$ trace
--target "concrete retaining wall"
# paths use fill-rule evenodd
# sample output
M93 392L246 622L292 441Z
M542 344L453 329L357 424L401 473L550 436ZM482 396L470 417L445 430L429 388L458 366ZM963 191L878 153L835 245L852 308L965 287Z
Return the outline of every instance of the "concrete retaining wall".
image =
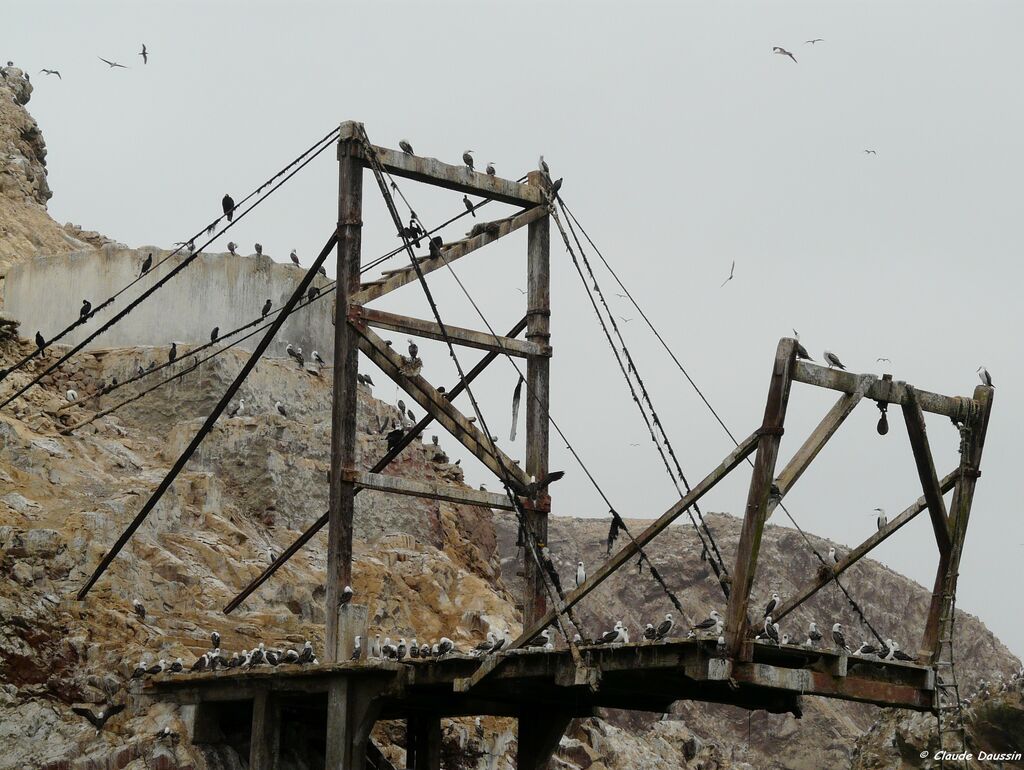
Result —
M295 266L276 263L268 258L204 253L119 323L87 346L91 349L169 345L171 341L194 344L208 342L212 328L219 325L221 335L258 317L267 298L279 309L305 273ZM82 251L51 257L40 257L14 266L7 272L4 302L6 312L21 321L20 335L31 339L39 329L48 340L77 317L84 298L96 305L137 277L147 254L152 253L154 265L169 253L155 248L128 249L112 244L97 250ZM266 355L284 357L286 341L302 349L308 359L315 348L329 362L333 351L333 294L295 312L286 322ZM180 253L155 269L103 311L61 341L76 345L187 257ZM251 351L261 337L257 334L238 346ZM314 282L321 287L329 282L319 275Z

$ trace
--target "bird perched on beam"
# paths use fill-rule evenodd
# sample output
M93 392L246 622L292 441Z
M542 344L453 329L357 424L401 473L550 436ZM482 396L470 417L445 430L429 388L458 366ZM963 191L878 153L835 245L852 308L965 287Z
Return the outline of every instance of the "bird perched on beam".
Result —
M825 350L823 356L830 369L834 367L843 370L847 369L840 360L837 355L828 350Z
M653 624L647 623L644 628L642 636L645 640L650 641L654 641L656 636L656 630Z
M780 643L779 628L777 623L773 623L771 615L765 616L764 625L764 633L766 638L777 645Z
M811 647L821 641L823 637L817 628L816 623L812 621L809 625L809 629L805 646Z
M345 585L339 597L339 605L345 605L349 603L352 599L354 594L352 587L348 585Z
M473 150L466 150L463 154L463 160L465 164L470 171L474 171L474 160L472 154Z
M266 317L270 311L273 304L271 299L267 299L261 311L261 317Z
M37 347L40 351L44 350L46 346L46 341L41 332L37 330L35 337L35 343Z
M232 256L237 256L236 252L237 246L233 241L229 241L227 245L227 249Z
M290 253L290 258L293 264L297 266L301 266L299 259L297 255L297 249L292 249Z
M543 155L539 155L538 169L546 175L550 175L549 167L545 160Z
M125 704L115 704L105 706L96 713L89 708L72 706L71 710L75 713L86 718L97 729L97 735L100 734L108 720L125 709Z
M49 75L57 75L58 79L62 79L60 72L56 70L52 70L43 68L40 72Z
M408 350L409 358L413 360L417 359L418 355L418 346L412 340L408 340Z
M486 167L486 171L487 175L491 176L495 176L496 172L493 162L488 162Z
M215 342L219 339L219 326L215 326L212 330L210 336L210 341Z
M410 143L407 140L403 139L399 141L399 146L403 153L409 155L413 155L414 151Z
M876 520L877 530L880 530L887 525L887 518L886 513L884 509L877 506L873 511L878 513Z
M467 195L464 195L463 200L464 205L468 212L475 218L476 216L474 208L474 205Z
M262 254L263 249L262 244L258 243L254 243L254 248L257 256L261 256Z
M666 639L673 629L675 624L672 613L667 613L664 620L659 624L655 631L655 640L660 641Z
M720 621L720 614L714 609L710 611L709 617L692 627L693 631L701 631L710 629L716 626Z
M993 385L992 379L990 374L986 367L980 366L977 371L982 384L987 386L992 387Z
M225 194L222 200L222 207L224 214L229 222L232 222L235 205L234 201L229 194Z
M80 322L85 320L91 315L92 309L92 305L87 299L83 299L81 308L80 309Z
M828 552L828 556L826 560L827 563L833 566L838 564L838 560L839 562L837 551L835 547L830 547Z
M774 611L778 604L780 600L780 595L777 593L773 593L771 600L767 604L764 611L764 617L770 616Z
M800 359L813 361L813 359L809 354L805 347L801 344L799 333L793 328L795 343L796 341L796 357Z
M287 412L284 406L280 401L275 401L275 408L278 413L287 418Z
M530 499L534 498L552 483L561 479L565 475L565 471L556 471L547 474L539 480L536 480L528 484L524 485L515 478L509 478L509 484L518 495Z
M835 644L838 648L850 653L850 649L847 645L842 630L842 625L837 622L832 626L832 637Z
M139 276L140 277L146 273L152 267L153 257L152 253L149 253L146 258L143 262L141 268Z
M577 562L576 579L576 585L577 587L583 584L586 580L586 572L583 560Z

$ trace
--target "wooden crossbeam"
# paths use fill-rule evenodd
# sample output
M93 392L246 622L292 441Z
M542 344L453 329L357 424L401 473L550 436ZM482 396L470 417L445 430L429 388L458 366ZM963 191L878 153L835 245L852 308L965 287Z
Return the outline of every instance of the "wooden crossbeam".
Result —
M496 335L446 324L444 328L451 342L469 347L513 355L518 357L537 356L551 356L551 348L531 342ZM367 325L436 340L445 340L441 328L436 322L387 312L365 307L353 308L352 316Z
M908 384L905 389L905 398L902 408L915 461L921 482L940 553L947 559L951 546L950 527L946 508L940 488L927 435L925 423L916 390Z
M421 272L426 275L464 257L473 252L521 228L548 216L548 206L535 206L526 211L498 222L496 232L482 234L452 243L442 248L441 256L423 259L419 264ZM415 270L411 266L407 268L393 273L381 281L366 285L352 296L352 303L364 304L379 298L411 282L418 280Z
M359 349L423 408L428 412L457 440L486 465L499 479L503 479L506 473L525 487L530 482L522 469L498 447L492 447L492 442L455 407L451 402L420 375L403 374L405 363L402 357L392 349L373 330L361 325L355 325L360 338Z
M842 395L805 441L775 480L775 485L779 492L778 496L772 496L769 501L766 518L770 516L834 434L857 405L877 378L873 375L865 374L860 376L860 381L854 393Z
M858 375L854 373L827 367L805 361L798 361L793 373L793 379L798 382L848 393L856 392L859 382ZM917 395L922 409L926 412L938 414L952 418L962 418L965 408L964 401L971 401L962 397L952 397L917 389ZM906 383L876 381L865 395L871 400L903 405L906 400Z
M342 475L345 480L365 489L409 496L421 497L478 507L506 510L515 510L506 495L445 484L412 480L408 478L361 471L344 471Z
M800 589L791 597L775 608L772 619L780 620L810 598L819 590L830 583L834 577L838 577L878 545L896 532L927 508L927 500L922 496L860 545L852 550L835 565L829 574L817 576ZM953 471L939 482L939 489L944 493L953 488L959 475L959 471Z
M541 190L510 180L473 171L463 164L455 165L444 163L436 159L407 154L401 151L371 144L379 165L393 176L410 179L519 206L528 206L543 202L543 196ZM362 134L359 124L353 121L347 121L341 124L339 140L343 142L347 139L360 138ZM370 166L369 159L364 159L364 166Z

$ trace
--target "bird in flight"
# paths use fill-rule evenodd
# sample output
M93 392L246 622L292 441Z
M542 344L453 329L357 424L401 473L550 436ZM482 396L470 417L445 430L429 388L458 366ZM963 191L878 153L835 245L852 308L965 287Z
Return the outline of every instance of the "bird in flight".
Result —
M876 150L872 149L865 149L864 152L865 154L876 155L878 155L877 154Z
M883 362L892 363L890 358L885 357L878 357L875 362Z
M792 53L785 49L779 46L773 46L773 53L775 54L787 56L793 60L796 64L797 61Z
M735 260L733 260L729 276L720 286L720 288L724 287L727 283L733 279L734 275L735 264Z
M812 39L805 41L805 44L809 44L813 45L817 43L817 42L821 42L825 39L818 38L814 38L816 39Z
M627 298L627 295L620 293L616 293L616 296L624 299Z
M97 57L102 61L107 64L111 68L129 68L119 63L108 60L102 57Z
M144 59L144 64L148 64L148 52L145 44L143 42L141 52L137 53Z
M619 317L623 322L628 323L635 319L629 318L628 319L622 316L619 316Z
M57 75L58 79L62 79L60 72L56 70L52 70L43 68L40 72L50 75Z

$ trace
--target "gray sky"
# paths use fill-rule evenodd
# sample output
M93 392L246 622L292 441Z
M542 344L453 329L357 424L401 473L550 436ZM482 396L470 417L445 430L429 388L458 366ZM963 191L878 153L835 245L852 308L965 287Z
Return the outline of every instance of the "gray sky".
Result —
M1019 563L1024 557L1024 536L1013 438L1024 430L1020 355L1022 248L1019 181L1024 163L1024 52L1017 39L1024 17L1021 3L527 3L104 3L34 2L8 7L4 58L30 71L36 87L30 107L48 140L52 215L132 244L170 245L212 219L226 190L238 199L342 119L363 120L373 141L390 146L407 137L419 153L457 162L466 147L513 179L533 167L540 152L564 180L563 195L737 436L759 425L775 345L795 326L816 358L828 346L854 370L878 372L877 356L891 357L893 376L939 392L971 394L978 364L988 365L997 386L994 415L961 572L959 607L979 615L1018 655L1024 652ZM627 395L557 234L553 229L553 412L623 514L659 515L675 496ZM898 409L884 440L873 432L878 412L870 403L859 408L786 501L808 530L854 545L871 534L875 505L896 513L921 494ZM307 261L327 238L336 217L336 165L329 151L222 240L259 241L280 261L295 246ZM731 443L637 319L622 326L692 483L717 464ZM504 331L523 313L525 234L456 265L497 329ZM931 587L937 557L926 514L874 552L883 562ZM551 466L571 472L553 491L558 513L602 517L607 511L555 438ZM795 385L781 463L833 402L833 395ZM507 439L514 373L502 362L477 388L493 430ZM364 258L378 255L396 242L368 176ZM461 198L405 183L402 188L429 226L460 210ZM447 322L481 327L448 275L431 276ZM947 419L928 421L940 476L955 466L957 437ZM743 468L708 498L705 509L742 512L748 475ZM423 344L427 377L451 384L455 372L440 345ZM429 312L415 285L391 296L381 307L426 317ZM470 482L488 481L483 470L464 461ZM791 49L799 63L771 53L773 44ZM133 66L110 72L97 55ZM63 81L36 74L41 67L61 69ZM144 40L152 55L147 67L136 54ZM376 396L395 399L379 375ZM735 258L736 278L719 289ZM754 594L771 590L763 575Z

